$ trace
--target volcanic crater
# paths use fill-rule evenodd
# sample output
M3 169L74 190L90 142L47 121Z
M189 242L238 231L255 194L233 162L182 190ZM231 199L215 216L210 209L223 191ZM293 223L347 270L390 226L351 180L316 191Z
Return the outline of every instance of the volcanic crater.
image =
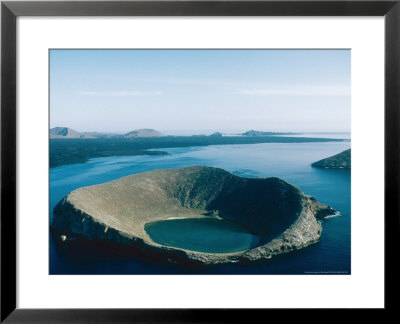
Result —
M271 258L273 256L300 249L317 242L321 236L322 228L319 220L336 212L330 207L303 193L301 189L279 178L245 178L234 175L220 168L198 166L173 169L162 169L136 174L98 185L84 187L74 190L59 202L54 209L51 228L60 245L68 245L71 240L80 240L104 243L124 247L124 251L141 252L143 256L154 257L170 262L208 265L241 262L253 262ZM183 234L183 238L194 244L183 244L175 237L177 232ZM233 247L228 245L237 238L243 241ZM207 231L215 233L212 239L207 238ZM226 233L229 241L221 241ZM221 233L216 227L222 227ZM227 244L226 248L221 244Z

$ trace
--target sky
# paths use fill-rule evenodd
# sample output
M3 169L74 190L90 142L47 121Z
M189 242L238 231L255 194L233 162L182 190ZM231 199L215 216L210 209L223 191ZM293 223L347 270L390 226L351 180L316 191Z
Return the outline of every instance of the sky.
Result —
M50 50L50 127L68 127L81 132L86 131L115 132L122 133L141 128L152 128L167 134L224 132L231 133L249 130L303 132L350 132L351 55L350 50L245 50L239 49L201 50L61 50Z

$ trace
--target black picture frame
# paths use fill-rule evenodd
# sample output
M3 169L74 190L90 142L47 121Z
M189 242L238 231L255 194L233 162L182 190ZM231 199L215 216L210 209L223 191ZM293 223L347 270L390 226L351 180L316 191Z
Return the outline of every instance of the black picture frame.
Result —
M1 243L1 322L12 323L77 323L184 322L235 322L242 316L255 319L262 318L268 309L112 309L20 309L16 307L17 296L16 277L16 193L17 187L16 162L16 138L17 134L16 115L16 48L17 40L16 19L20 16L384 16L385 22L385 175L385 306L384 310L395 310L397 305L395 295L399 282L394 259L398 256L399 218L399 182L400 178L399 167L400 146L399 142L400 112L400 0L381 1L371 0L350 0L346 1L320 0L298 1L294 0L222 1L166 1L1 1Z

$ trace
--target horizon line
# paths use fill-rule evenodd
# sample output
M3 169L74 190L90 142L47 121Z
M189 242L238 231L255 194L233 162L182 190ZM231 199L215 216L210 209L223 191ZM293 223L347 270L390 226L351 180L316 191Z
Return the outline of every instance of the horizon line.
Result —
M268 130L252 128L246 128L246 130L242 129L209 129L159 129L147 127L140 127L128 130L76 130L79 128L75 128L67 126L54 126L49 128L49 130L56 128L67 128L76 131L80 133L108 133L123 134L134 131L139 130L152 130L162 132L219 132L223 133L240 132L257 131L261 132L282 133L343 133L343 134L347 133L351 133L351 130L328 130L324 131L306 130Z

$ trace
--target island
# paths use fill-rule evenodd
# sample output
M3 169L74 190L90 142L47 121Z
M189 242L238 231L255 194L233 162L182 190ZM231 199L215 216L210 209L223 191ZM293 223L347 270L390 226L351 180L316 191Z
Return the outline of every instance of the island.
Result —
M301 189L277 177L265 178L245 178L234 175L222 169L202 166L156 170L135 174L102 184L80 188L71 192L58 203L54 209L51 230L59 246L67 247L70 242L89 242L95 246L106 244L114 248L124 250L127 255L139 255L160 261L194 265L207 265L256 262L306 247L318 241L321 235L322 228L319 220L336 213L334 209L303 193ZM208 240L207 233L218 232L220 227L227 238L239 238L243 244L239 247L224 246L204 247ZM177 228L184 228L188 231L176 232L177 236L184 235L188 242L168 241L168 235L173 233ZM197 225L203 232L202 237L193 240L197 234Z
M115 138L137 138L158 137L167 136L162 133L153 129L137 129L124 134L109 133L95 132L79 132L68 127L54 127L49 130L50 139L72 139L70 138L78 139L78 138L82 139Z
M318 161L313 163L312 165L313 167L324 168L333 168L350 169L351 167L351 149L349 149L335 155Z
M55 127L51 129L50 128L49 135L51 139L68 139L75 138L73 139L80 138L84 138L86 139L91 138L95 138L95 136L90 135L92 134L81 133L72 129L68 127Z

